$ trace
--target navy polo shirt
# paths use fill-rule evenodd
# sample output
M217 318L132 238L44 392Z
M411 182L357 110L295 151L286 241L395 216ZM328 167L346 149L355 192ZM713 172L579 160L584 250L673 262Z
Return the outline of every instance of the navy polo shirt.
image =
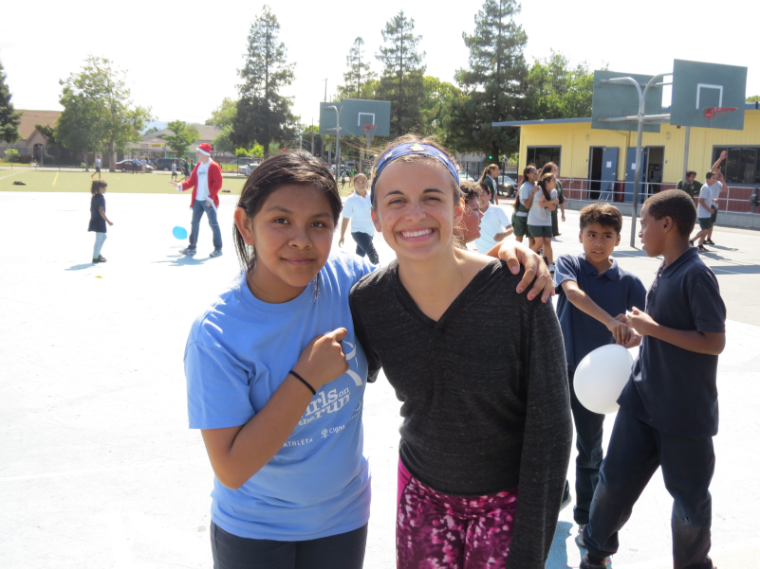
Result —
M568 367L573 370L590 351L614 342L613 334L600 322L574 306L567 298L561 286L564 281L573 281L599 306L614 318L635 306L641 309L645 305L646 289L638 277L620 268L613 258L611 267L600 275L597 269L585 260L584 254L579 255L562 255L556 260L555 281L558 295L557 312L563 334Z
M649 336L644 336L630 379L617 402L629 410L638 418L655 428L677 436L704 438L716 435L718 430L717 373L718 356L691 352ZM670 328L704 332L725 333L726 309L721 297L717 280L713 272L698 258L697 248L690 248L669 266L660 269L647 295L646 312L659 324Z

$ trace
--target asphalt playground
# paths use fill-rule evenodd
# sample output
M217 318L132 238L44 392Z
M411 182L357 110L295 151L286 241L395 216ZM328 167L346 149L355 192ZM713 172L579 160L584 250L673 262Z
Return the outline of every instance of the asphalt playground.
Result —
M171 237L174 225L190 226L189 195L106 193L109 218L114 222L103 250L106 264L91 265L93 235L88 233L89 193L46 192L0 192L0 450L0 568L11 569L210 568L209 517L212 473L199 432L188 430L182 357L190 322L239 271L231 237L235 196L221 195L220 219L225 246L223 257L211 259L211 232L203 219L197 256L189 259L178 254L184 243ZM702 256L717 274L728 310L728 343L719 365L721 428L716 440L717 467L713 485L713 558L720 569L760 567L760 534L756 517L760 503L760 348L760 232L716 228L712 252ZM394 535L399 404L387 382L382 379L367 388L364 420L367 448L373 475L373 496L366 569L395 568ZM649 484L620 536L621 548L611 564L616 569L664 569L671 566L670 499L658 472ZM570 507L561 513L547 569L578 568L581 552L573 541L577 530ZM630 226L626 223L617 260L649 285L660 262L629 246ZM557 253L579 253L577 212L569 211L555 247ZM374 239L383 264L394 256L380 237ZM604 425L608 437L614 418L611 414Z

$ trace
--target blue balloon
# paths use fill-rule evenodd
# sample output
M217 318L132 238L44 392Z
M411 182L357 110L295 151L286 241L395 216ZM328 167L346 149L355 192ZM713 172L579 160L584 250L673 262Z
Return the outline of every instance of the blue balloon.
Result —
M183 227L179 226L175 226L172 231L174 237L180 240L187 238L188 234L186 229Z

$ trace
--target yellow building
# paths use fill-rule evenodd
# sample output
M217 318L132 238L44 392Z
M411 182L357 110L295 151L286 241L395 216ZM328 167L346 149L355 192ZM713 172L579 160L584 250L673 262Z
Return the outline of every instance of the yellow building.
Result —
M535 120L493 123L500 127L517 127L521 128L518 172L519 176L528 163L540 167L550 160L559 165L561 178L570 207L578 209L590 200L605 199L617 202L626 210L625 204L632 202L637 136L637 132L591 129L591 117L574 119ZM718 218L724 225L760 228L760 209L755 213L751 212L750 198L760 185L760 104L753 103L745 105L745 122L743 131L691 127L688 163L688 169L697 172L697 180L701 180L723 150L728 150L728 159L721 165L729 187L719 203L720 210L728 214ZM660 133L643 133L643 146L641 175L643 184L641 190L645 195L672 188L681 180L684 167L685 128L663 124Z

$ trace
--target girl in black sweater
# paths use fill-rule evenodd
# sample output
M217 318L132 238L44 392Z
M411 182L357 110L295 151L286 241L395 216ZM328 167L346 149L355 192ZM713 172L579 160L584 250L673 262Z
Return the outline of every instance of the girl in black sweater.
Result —
M448 154L435 144L406 137L394 142L377 160L372 189L373 221L398 258L387 267L365 277L353 288L350 298L356 333L366 352L371 376L382 366L402 405L397 524L397 559L399 569L433 566L543 569L548 556L560 508L572 437L565 359L560 329L552 305L530 300L515 290L521 276L512 274L502 262L455 247L454 234L464 212L456 167Z

